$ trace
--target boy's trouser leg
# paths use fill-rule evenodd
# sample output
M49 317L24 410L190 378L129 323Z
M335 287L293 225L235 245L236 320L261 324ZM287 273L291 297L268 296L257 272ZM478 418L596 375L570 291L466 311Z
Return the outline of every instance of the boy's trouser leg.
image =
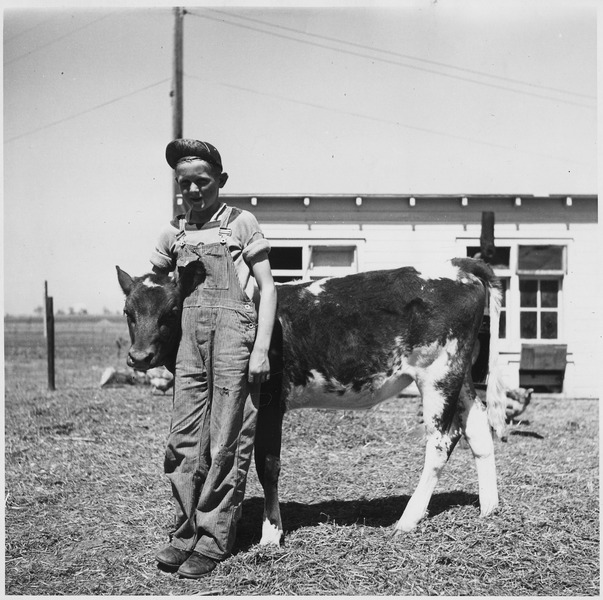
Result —
M215 331L219 332L210 342L209 351L211 366L212 403L209 428L211 464L197 505L196 524L199 535L195 550L214 559L224 559L232 549L236 533L236 525L240 517L254 441L259 387L248 384L248 369L250 352L254 341L255 329L249 326L248 317L232 309L217 309Z
M206 366L201 356L197 341L197 331L198 317L200 308L185 308L183 315L183 333L178 352L174 385L174 395L171 424L165 458L165 471L171 483L176 513L171 542L173 546L182 550L193 551L198 536L195 521L195 515L198 499L209 469L210 456L209 447L210 399Z

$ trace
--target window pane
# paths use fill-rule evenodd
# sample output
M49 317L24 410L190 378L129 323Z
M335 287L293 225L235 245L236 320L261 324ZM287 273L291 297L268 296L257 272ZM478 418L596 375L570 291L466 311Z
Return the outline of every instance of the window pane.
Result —
M534 312L520 312L520 335L522 339L533 339L537 337L537 314Z
M541 339L557 339L557 330L558 316L556 312L541 312Z
M312 249L312 256L311 260L313 268L326 267L351 267L354 263L355 247L325 246L314 246Z
M521 270L561 270L563 267L563 246L544 246L519 246L518 251L518 268Z
M506 311L501 311L499 325L499 338L504 339L506 338Z
M520 293L520 307L537 307L537 302L538 280L533 280L521 279L519 283Z
M494 256L490 263L493 268L508 269L510 264L510 247L496 247ZM478 246L467 247L467 257L474 258L479 254L481 254L481 248Z
M269 261L272 269L281 269L285 270L302 269L302 247L272 247L269 255Z
M545 308L553 308L558 306L558 300L559 282L556 280L543 280L540 282L541 288L541 306Z

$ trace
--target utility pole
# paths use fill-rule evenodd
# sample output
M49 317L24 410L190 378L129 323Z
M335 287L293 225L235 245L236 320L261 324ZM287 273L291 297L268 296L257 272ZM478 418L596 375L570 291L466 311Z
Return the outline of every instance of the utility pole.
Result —
M183 17L186 11L181 7L176 7L173 9L174 15L174 48L173 71L173 81L171 93L173 110L172 121L172 131L173 135L172 139L183 138L183 96L182 92L183 84ZM181 203L182 199L178 185L173 181L173 195L172 210L173 216L182 211Z

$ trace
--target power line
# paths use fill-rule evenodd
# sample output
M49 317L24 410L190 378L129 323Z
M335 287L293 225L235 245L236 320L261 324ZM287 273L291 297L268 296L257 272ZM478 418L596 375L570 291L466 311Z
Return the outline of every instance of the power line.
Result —
M231 18L234 16L239 19L311 37L367 50L386 54L400 58L410 60L476 75L538 89L549 91L595 100L595 96L558 88L543 85L508 77L501 76L437 61L413 56L350 41L300 30L298 29L257 19L251 17L239 15L233 15L225 11L214 9L205 9L203 10L227 16Z
M333 108L319 104L300 100L280 95L256 90L233 84L214 81L208 81L207 78L186 74L186 77L202 81L206 84L208 83L254 94L286 101L292 103L362 119L389 125L394 125L402 128L463 141L498 149L512 151L575 164L584 164L580 161L576 161L565 157L555 156L538 152L520 150L516 147L504 145L459 135L451 133L419 126L411 125L388 119L367 115L360 113Z
M79 27L74 29L67 33L51 40L48 42L12 59L4 62L5 66L9 65L17 61L27 57L60 41L84 29L89 27L106 18L113 15L115 11L102 16Z
M36 24L17 33L8 38L4 38L4 43L9 43L14 40L23 35L46 24L54 19L54 15L50 17L41 21ZM6 28L6 22L5 25Z
M545 95L522 90L518 90L505 86L487 82L481 82L477 80L407 64L384 58L376 57L354 51L337 48L323 44L306 40L295 38L287 35L261 29L248 25L226 20L208 15L196 13L188 10L186 11L191 15L249 30L296 42L353 56L364 58L369 60L425 72L448 78L475 84L514 93L562 103L590 109L593 110L596 108L585 104L565 99L555 98Z
M77 113L39 127L19 135L9 138L4 141L5 144L12 142L40 131L60 124L86 114L90 113L124 99L162 84L170 80L170 78L166 78L159 81L122 95L118 97Z

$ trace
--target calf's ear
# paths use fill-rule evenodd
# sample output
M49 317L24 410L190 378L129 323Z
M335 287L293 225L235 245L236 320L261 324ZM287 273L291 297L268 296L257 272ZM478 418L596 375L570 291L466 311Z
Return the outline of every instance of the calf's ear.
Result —
M117 273L120 286L125 295L129 295L133 285L133 278L129 274L124 271L118 266L116 266Z

